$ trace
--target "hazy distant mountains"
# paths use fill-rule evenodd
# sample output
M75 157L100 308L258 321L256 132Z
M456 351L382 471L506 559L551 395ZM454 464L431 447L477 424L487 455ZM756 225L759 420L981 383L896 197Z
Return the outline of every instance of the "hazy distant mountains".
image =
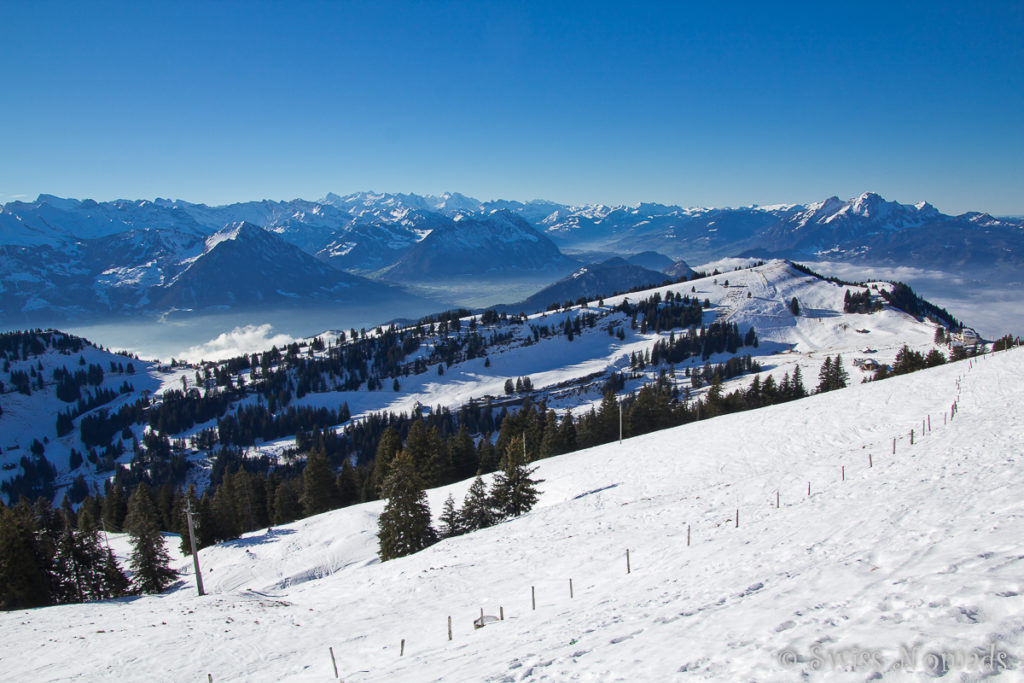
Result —
M1024 267L1024 221L973 213L949 217L926 203L903 205L868 192L846 202L833 197L814 204L726 209L692 209L656 204L575 207L548 202L480 201L456 193L433 196L363 193L341 196L330 194L318 201L256 201L213 207L176 200L94 202L42 195L34 202L12 202L0 207L0 323L57 315L80 318L104 314L191 308L259 306L275 301L300 304L402 295L391 285L474 277L497 279L527 272L555 281L585 263L616 255L642 258L637 264L654 271L678 273L669 263L682 258L693 264L721 257L746 255L923 267L954 272L983 272Z

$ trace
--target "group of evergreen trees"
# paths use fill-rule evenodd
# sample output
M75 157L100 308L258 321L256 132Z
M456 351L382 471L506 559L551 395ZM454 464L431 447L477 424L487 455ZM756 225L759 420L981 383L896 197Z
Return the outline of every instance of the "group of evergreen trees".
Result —
M535 468L528 467L524 436L511 439L502 458L500 471L496 474L489 493L479 474L468 491L461 509L456 508L453 496L448 496L439 520L440 530L434 528L422 478L412 453L400 450L392 460L381 486L381 495L388 500L378 520L379 557L384 561L418 552L441 539L464 534L528 512L538 500L537 485L543 481L532 479Z
M844 366L841 355L837 354L834 360L831 356L827 356L819 371L818 382L816 390L819 393L845 388L849 380L849 375Z
M69 503L58 509L53 509L43 497L31 506L24 498L16 505L10 508L0 503L0 609L8 610L105 599L136 593L156 593L165 590L176 577L165 548L151 491L142 483L128 500L125 524L131 538L132 548L130 557L131 581L126 577L112 551L101 540L97 505L83 505L76 514Z
M847 290L844 297L844 313L870 314L876 312L881 311L883 307L881 300L873 299L869 290L866 289L856 293Z

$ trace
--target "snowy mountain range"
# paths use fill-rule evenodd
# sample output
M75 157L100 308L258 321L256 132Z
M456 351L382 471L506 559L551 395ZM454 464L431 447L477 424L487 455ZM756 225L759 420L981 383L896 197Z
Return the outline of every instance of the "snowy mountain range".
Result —
M176 200L94 202L42 195L34 202L11 202L0 207L0 319L8 325L61 316L81 319L103 315L165 311L167 306L262 306L268 299L289 298L296 305L328 300L344 302L341 282L348 290L358 282L370 292L370 284L335 274L335 270L384 280L399 285L461 277L494 279L524 273L551 273L551 282L594 260L587 252L621 257L648 251L693 263L729 256L779 257L885 265L909 265L955 273L986 274L1001 270L1017 274L1024 268L1024 219L998 219L983 213L946 216L927 203L901 204L868 192L845 202L834 197L814 204L726 209L687 209L659 204L567 206L550 202L480 201L456 193L434 196L362 192L341 197L332 193L320 200L260 201L213 207ZM265 258L249 264L262 267L260 287L238 287L209 299L188 293L219 286L213 274L229 267L245 283L244 258L225 259L220 252L204 248L208 237L238 222L257 226L277 240L274 246L255 229L235 237L234 246L254 256L288 252L287 267L269 267ZM307 291L296 283L316 283ZM312 258L301 258L289 246Z

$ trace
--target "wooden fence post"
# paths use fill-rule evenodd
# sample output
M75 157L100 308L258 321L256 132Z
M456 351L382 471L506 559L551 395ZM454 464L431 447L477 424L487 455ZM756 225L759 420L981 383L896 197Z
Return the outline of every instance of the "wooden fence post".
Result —
M572 599L574 598L573 581L571 577L569 580L570 598Z
M500 620L504 620L504 617L503 606L499 606L499 618Z
M894 437L893 440L892 454L895 455L896 451L896 437Z
M331 655L332 664L334 671L334 675L336 679L339 678L335 656L333 652L333 647L329 647L330 657ZM212 676L211 679L212 681Z
M910 445L914 445L914 431L913 428L910 432Z
M450 642L453 638L452 637L452 619L450 615L448 617L448 638Z
M536 609L535 594L535 587L531 585L531 598L532 608L535 612Z
M873 467L873 460L872 455L873 454L869 453L869 468Z
M692 525L688 524L687 529L687 546L689 547L691 543L691 526Z
M845 465L841 466L841 472L842 472L841 476L841 480L844 481L845 481Z
M779 509L780 507L780 493L777 489L776 500L776 508Z
M405 638L401 639L400 656L404 656Z
M629 554L629 550L627 547L626 552L626 553L627 574L631 573L630 558Z
M737 507L736 511L735 520L735 528L738 528L739 524L739 510Z
M811 483L809 480L807 490L807 495L810 496L811 494Z

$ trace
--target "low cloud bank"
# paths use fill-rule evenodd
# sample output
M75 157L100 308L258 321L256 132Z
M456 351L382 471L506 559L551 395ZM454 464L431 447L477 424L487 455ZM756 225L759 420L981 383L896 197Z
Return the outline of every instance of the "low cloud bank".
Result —
M202 344L190 347L175 357L193 362L201 360L219 361L245 354L264 351L274 346L283 347L296 339L283 333L274 334L272 324L264 324L239 326Z

